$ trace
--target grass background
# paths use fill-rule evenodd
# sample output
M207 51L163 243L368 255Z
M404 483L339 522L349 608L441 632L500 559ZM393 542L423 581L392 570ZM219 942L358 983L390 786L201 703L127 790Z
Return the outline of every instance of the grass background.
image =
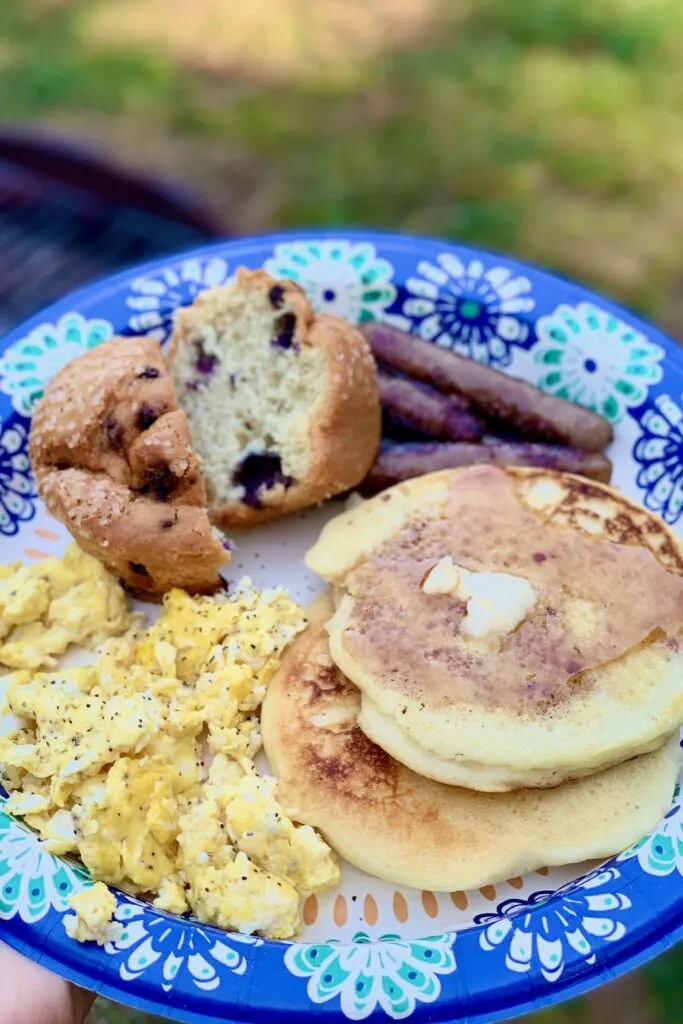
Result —
M42 125L88 141L129 165L189 183L239 234L292 225L372 225L444 236L514 253L576 277L640 311L683 339L683 3L679 0L247 0L176 0L0 0L0 118ZM640 975L589 999L538 1015L536 1024L565 1024L576 1019L622 1024L683 1023L683 951L661 959ZM100 1024L140 1024L141 1017L98 1003L92 1019Z

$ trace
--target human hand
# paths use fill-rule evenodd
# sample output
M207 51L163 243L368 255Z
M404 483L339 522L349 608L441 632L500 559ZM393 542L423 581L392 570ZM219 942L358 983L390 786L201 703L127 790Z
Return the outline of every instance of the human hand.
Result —
M93 1000L93 995L63 980L21 956L0 942L0 986L2 993L2 1024L83 1024Z

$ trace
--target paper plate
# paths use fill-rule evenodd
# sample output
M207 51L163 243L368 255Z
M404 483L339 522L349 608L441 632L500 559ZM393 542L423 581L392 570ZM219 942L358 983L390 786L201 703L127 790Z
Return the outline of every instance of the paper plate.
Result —
M661 952L683 935L683 812L677 795L670 813L653 834L605 864L546 870L473 891L433 894L385 884L346 866L339 890L305 902L303 938L294 944L245 938L156 912L149 906L118 892L116 918L125 925L120 941L104 948L69 940L64 925L70 894L91 883L78 866L45 854L32 833L0 812L0 936L19 951L67 978L128 1005L184 1022L298 1022L310 1017L339 1024L345 1020L488 1021L518 1014L586 990ZM27 456L28 420L47 380L67 361L115 334L148 333L163 342L168 337L173 309L192 300L201 289L226 282L240 264L297 280L317 307L358 322L384 318L435 343L527 379L548 390L597 409L615 426L614 483L677 528L683 527L683 357L675 344L625 311L575 285L506 258L432 240L352 232L263 237L223 244L128 271L68 297L5 338L0 364L0 558L34 560L62 550L67 536L37 502ZM284 584L302 602L318 592L319 582L302 568L301 557L335 506L239 535L239 548L228 570L231 578L249 572L258 585Z

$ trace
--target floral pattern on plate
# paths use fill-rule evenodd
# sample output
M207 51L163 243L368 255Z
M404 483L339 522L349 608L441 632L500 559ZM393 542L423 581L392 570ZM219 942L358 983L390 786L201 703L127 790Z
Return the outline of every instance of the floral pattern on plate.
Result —
M308 979L307 994L314 1003L321 1004L338 997L343 1015L351 1020L363 1020L379 1008L392 1019L403 1019L411 1015L417 1002L430 1003L437 999L441 990L440 976L455 972L456 962L453 948L455 933L449 933L421 940L403 941L396 935L383 935L375 942L364 932L357 932L350 944L340 944L334 941L323 944L290 946L285 955L285 965L292 974Z
M315 242L287 243L276 246L273 257L265 261L264 268L272 277L292 279L303 288L316 312L323 312L339 316L355 324L381 319L385 311L395 300L397 290L392 282L393 266L386 260L378 257L375 246L369 243L354 243L342 240L320 240Z
M679 520L683 507L683 412L679 403L666 393L655 397L651 406L642 411L638 419L643 432L633 448L633 457L640 466L636 479L637 486L644 492L644 503L647 508L657 513L671 526Z
M8 347L0 360L0 391L10 397L15 410L23 416L30 416L43 393L46 383L68 362L112 336L114 332L112 324L104 319L87 319L77 311L64 314L56 323L44 323L35 328L27 335Z
M128 329L131 334L145 334L151 336L163 344L171 334L173 313L177 307L191 304L201 291L222 285L229 281L229 266L227 261L217 256L205 258L190 258L156 272L132 280L125 304L133 311L128 320Z
M119 940L104 947L108 955L121 957L119 972L122 981L134 981L146 972L155 968L161 971L161 986L165 992L172 988L181 970L186 970L196 987L205 991L211 991L219 987L223 979L231 974L242 975L246 970L247 962L242 952L225 942L218 940L209 931L186 921L182 928L172 927L173 919L157 914L140 904L124 902L117 906L114 919L122 924L123 930ZM262 940L231 934L230 941L252 945L260 944Z
M631 900L615 888L621 874L614 868L604 868L591 873L578 884L573 882L554 893L545 891L533 894L528 900L510 899L499 905L496 914L478 915L476 922L486 926L480 937L480 947L486 952L505 951L505 966L511 971L522 973L537 968L548 983L556 981L562 976L567 958L576 953L589 964L595 963L597 950L602 943L619 941L627 930L618 915L631 907Z
M36 485L30 469L28 453L28 437L26 428L19 421L15 421L0 433L0 533L8 537L17 535L21 523L33 518L36 511Z
M628 409L640 406L646 400L649 387L661 381L664 351L639 332L610 313L590 303L583 302L574 307L562 304L551 315L540 318L535 326L539 341L534 348L534 358L538 366L537 386L556 395L594 410L614 424L622 420Z
M421 260L417 266L417 276L409 277L405 285L407 296L403 302L400 314L390 319L427 340L483 363L505 366L511 361L511 346L525 346L531 333L527 316L535 307L530 280L502 266L488 266L480 259L464 260L452 253L441 253L433 261Z
M52 910L64 912L68 909L68 900L72 893L90 884L86 872L73 867L64 860L44 852L36 835L2 810L4 798L0 797L0 920L8 921L17 915L22 921L32 924L39 922Z
M658 828L625 851L619 856L618 861L628 860L635 857L643 871L649 875L665 877L675 874L683 877L683 806L678 802L681 788L677 787L675 795L675 803Z

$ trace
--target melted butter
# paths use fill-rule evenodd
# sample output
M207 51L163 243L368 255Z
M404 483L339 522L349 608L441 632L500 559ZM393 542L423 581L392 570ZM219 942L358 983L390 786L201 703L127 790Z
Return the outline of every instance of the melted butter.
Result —
M461 566L456 566L451 556L444 556L428 573L420 587L426 595L452 595L467 601L467 610L461 624L462 634L475 638L481 638L491 634L511 632L524 620L536 603L537 595L529 581L521 577L499 572L471 572Z

